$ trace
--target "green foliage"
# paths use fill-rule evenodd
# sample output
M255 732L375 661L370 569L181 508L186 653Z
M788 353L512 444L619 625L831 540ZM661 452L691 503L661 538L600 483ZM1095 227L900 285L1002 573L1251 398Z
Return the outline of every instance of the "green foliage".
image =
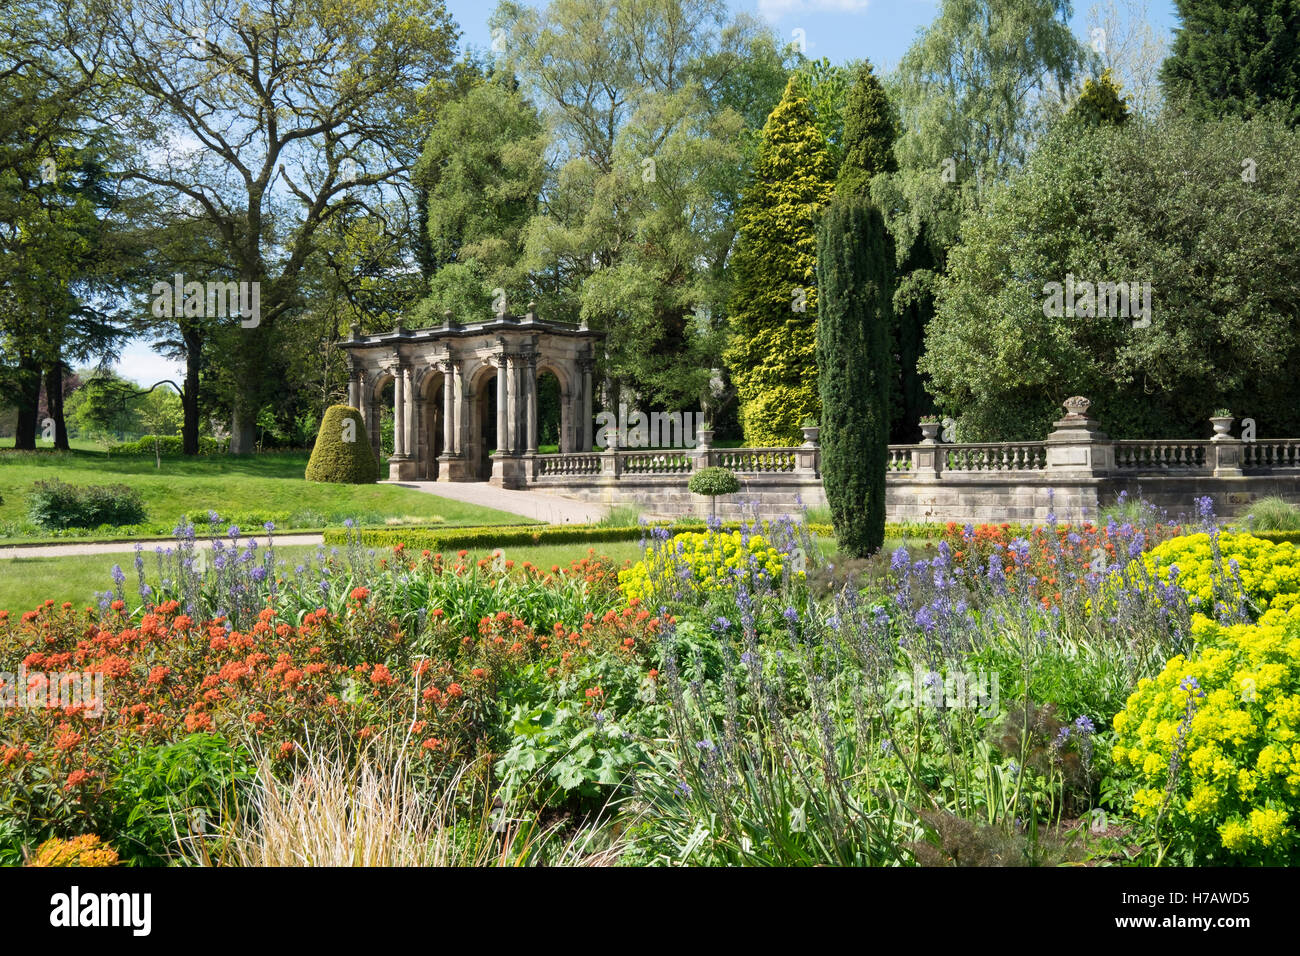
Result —
M864 198L836 198L821 222L817 257L818 285L821 294L817 351L823 426L821 431L823 480L841 550L855 557L864 557L880 549L884 539L889 429L890 354L888 349L892 310L893 254L880 212Z
M1141 681L1123 711L1114 717L1116 774L1137 818L1148 826L1160 850L1157 862L1167 856L1180 865L1285 865L1294 857L1300 808L1292 778L1293 748L1300 722L1300 711L1295 705L1300 688L1296 651L1300 630L1300 608L1267 610L1257 623L1220 624L1203 617L1197 620L1195 654L1174 656L1155 678Z
M740 414L747 444L758 447L797 444L800 421L819 412L816 384L816 337L817 293L815 287L816 219L833 192L833 165L806 98L792 77L781 101L767 119L751 182L745 192L738 216L737 246L733 256L734 285L731 316L731 335L725 356L741 402Z
M153 456L156 449L164 457L179 457L183 455L182 437L173 435L165 436L146 435L135 441L121 444L113 447L112 454L117 455L142 456ZM199 436L199 456L211 456L224 454L228 446L228 439L218 439L207 436Z
M1258 0L1249 4L1231 0L1175 0L1181 22L1175 29L1172 47L1161 68L1161 80L1170 104L1201 119L1232 115L1250 117L1268 103L1281 103L1292 126L1300 119L1300 3L1295 0Z
M733 494L740 490L740 484L734 473L725 468L716 466L701 469L692 474L688 482L688 488L692 493L709 496Z
M1268 496L1253 503L1245 518L1245 523L1252 533L1259 531L1282 532L1300 532L1300 508L1279 496Z
M1300 295L1290 265L1300 254L1300 136L1277 115L1203 123L1174 118L1084 129L1064 125L1048 139L1020 174L990 194L984 208L963 223L961 244L951 250L920 365L943 408L961 412L963 432L975 441L1043 438L1059 413L1059 402L1072 394L1091 396L1105 431L1113 437L1202 437L1209 412L1219 407L1248 408L1277 435L1300 431L1292 371L1300 361ZM1135 328L1130 318L1046 317L1047 282L1065 283L1069 274L1078 282L1150 282L1152 310L1150 327Z
M433 552L447 552L460 549L472 551L517 546L598 543L639 540L646 536L653 526L607 526L603 525L579 525L516 527L507 526L441 530L414 527L401 529L361 529L350 533L364 546L375 548L391 548L400 544L411 550L429 550ZM347 545L350 532L332 527L324 532L324 544L329 545ZM703 531L704 523L687 520L667 525L672 534ZM807 526L811 535L830 536L833 530L827 524L812 523ZM734 530L740 527L737 521L722 524L723 529Z
M892 147L898 134L898 116L870 63L864 60L857 68L845 103L843 157L839 170L836 187L836 195L867 194L871 178L880 173L896 172L898 167Z
M135 865L167 863L182 838L210 835L214 823L233 811L241 787L256 777L252 759L242 745L232 744L218 734L196 733L171 743L131 750L123 754L112 785L113 843L123 861Z
M1276 543L1284 543L1288 542L1300 545L1300 530L1250 530L1252 536L1268 541Z
M115 526L135 525L145 520L146 513L142 497L137 490L122 484L106 486L74 486L56 478L36 483L29 497L29 520L43 529L96 528L104 525Z
M443 310L451 309L462 321L484 318L493 288L503 288L512 299L527 301L527 277L519 269L524 227L534 212L542 182L546 142L538 112L502 74L472 84L466 92L445 104L437 113L412 180L427 196L427 231L432 263L437 269L430 283L431 296L422 308L432 322L417 321L412 324L440 324Z
M1110 70L1106 68L1098 78L1089 77L1079 97L1072 106L1068 115L1075 120L1089 126L1097 126L1105 124L1118 126L1123 124L1129 119L1129 109L1118 84L1113 80Z
M379 467L369 440L361 414L357 409L342 405L335 405L326 410L318 437L304 475L308 481L354 484L375 483L379 476Z

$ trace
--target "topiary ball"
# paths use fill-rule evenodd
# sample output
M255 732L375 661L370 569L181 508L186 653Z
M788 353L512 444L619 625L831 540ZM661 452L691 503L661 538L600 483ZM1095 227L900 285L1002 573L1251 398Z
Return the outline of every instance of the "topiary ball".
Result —
M308 481L352 484L375 483L379 477L379 465L370 443L361 414L358 409L343 405L333 405L326 411L304 475Z
M734 474L726 468L713 466L704 468L692 474L687 486L692 493L709 496L714 496L737 493L740 489L740 483Z

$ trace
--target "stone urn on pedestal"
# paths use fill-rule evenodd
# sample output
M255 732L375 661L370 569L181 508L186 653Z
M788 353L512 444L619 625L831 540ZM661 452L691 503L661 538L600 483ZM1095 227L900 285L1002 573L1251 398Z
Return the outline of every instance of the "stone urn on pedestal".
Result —
M1228 409L1217 409L1209 419L1213 428L1213 435L1211 440L1220 441L1231 439L1230 430L1235 418Z

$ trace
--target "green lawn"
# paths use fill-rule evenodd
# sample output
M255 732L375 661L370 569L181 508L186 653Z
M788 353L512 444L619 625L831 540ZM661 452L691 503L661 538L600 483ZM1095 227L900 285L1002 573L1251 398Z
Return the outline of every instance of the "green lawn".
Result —
M127 572L127 589L131 594L136 586L133 552L76 557L0 559L0 608L15 614L31 609L46 599L52 599L59 603L69 601L80 607L90 603L95 592L112 588L111 569L117 563ZM504 548L507 557L519 564L528 561L545 569L555 565L566 567L573 561L587 556L590 549L620 565L640 557L640 545L638 540L587 545L572 544ZM277 559L291 566L316 554L316 546L276 547ZM154 567L153 547L145 545L146 571ZM835 545L832 539L818 539L824 553L833 553ZM472 552L473 559L490 555L490 551ZM886 541L886 550L894 549L900 542ZM150 581L157 575L147 574Z
M225 518L236 516L248 524L274 520L279 530L312 529L341 525L348 517L366 524L437 522L452 526L524 523L517 515L441 498L414 490L386 485L337 485L308 482L303 478L308 452L287 452L238 457L166 458L157 470L153 458L111 456L101 451L74 450L66 453L0 451L0 539L12 542L48 537L26 521L27 494L35 482L56 477L70 484L127 484L142 492L148 512L148 523L133 528L133 535L169 534L181 515L215 510ZM103 533L81 536L87 539L121 537L121 533Z
M133 597L137 585L133 553L123 553L73 557L0 559L0 609L16 614L32 609L49 598L60 604L67 601L80 608L90 604L96 591L101 592L113 588L111 570L116 563L127 573L126 591ZM557 563L566 567L573 561L587 556L587 549L573 544L504 549L508 558L521 564L527 560L546 569ZM619 564L639 557L639 542L631 541L591 545L595 552ZM318 548L310 546L276 547L277 560L286 562L289 567L315 555ZM147 580L152 582L157 573L149 573L156 565L152 547L145 545L145 562ZM491 551L473 554L474 558L489 556Z

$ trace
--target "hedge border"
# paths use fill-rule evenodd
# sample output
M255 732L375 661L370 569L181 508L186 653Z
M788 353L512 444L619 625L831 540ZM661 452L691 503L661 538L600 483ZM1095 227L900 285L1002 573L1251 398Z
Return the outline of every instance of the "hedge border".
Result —
M607 543L627 541L638 541L656 527L668 527L673 535L706 531L707 525L702 522L684 522L670 525L620 526L573 525L508 527L502 526L439 530L415 527L398 528L328 529L323 536L325 545L346 546L350 535L364 547L391 548L400 544L407 548L440 552L463 549L468 550L570 543ZM834 536L830 525L810 524L808 530L818 537ZM739 530L740 522L723 523L724 530Z

